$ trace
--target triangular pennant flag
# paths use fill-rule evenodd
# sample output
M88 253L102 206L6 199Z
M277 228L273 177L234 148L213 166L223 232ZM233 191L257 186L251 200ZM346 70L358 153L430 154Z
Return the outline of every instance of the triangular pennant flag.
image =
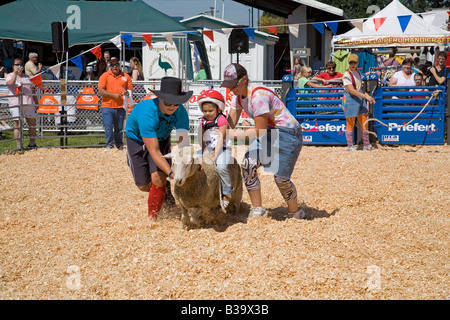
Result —
M30 77L30 81L34 84L41 90L43 91L42 77L41 74L39 74L35 76L31 78Z
M83 71L84 71L82 60L81 56L76 56L78 57L75 57L69 60L73 63L80 69Z
M323 35L324 33L324 23L312 23L312 24L318 32L322 33L320 34Z
M421 14L424 21L427 27L427 31L428 31L434 20L436 16L436 13L432 12L426 12L428 13L423 13Z
M93 49L90 50L91 53L95 55L98 59L101 59L102 58L102 54L101 45L97 45L99 46L93 48Z
M126 44L129 48L130 46L132 37L134 37L130 34L122 34L122 39Z
M222 29L221 29L224 34L228 37L232 31L234 29L232 28L224 28Z
M406 15L402 16L399 16L397 17L399 21L403 34L404 33L411 19L412 15Z
M294 37L298 38L299 28L299 24L292 24L294 25L289 25L289 31Z
M362 19L358 19L356 20L352 20L351 22L359 31L363 32L363 24L364 20Z
M254 38L255 36L255 29L253 28L243 28L243 30L252 40L256 39Z
M119 35L115 37L111 39L110 38L110 42L112 42L117 48L121 49L121 39L120 35Z
M62 63L55 65L49 68L50 71L54 74L57 79L61 78L60 77L60 73L61 65Z
M206 36L212 41L214 42L214 39L213 30L205 30L201 32Z
M165 34L164 36L168 42L172 45L173 45L173 34L171 33L167 33L169 34Z
M265 26L266 30L267 29L276 35L277 35L277 27L275 26Z
M151 46L152 34L144 34L142 35L150 50Z
M328 22L326 23L327 25L331 30L334 35L336 35L337 34L338 22Z
M382 26L386 19L386 17L381 17L383 18L373 18L373 21L375 26L375 30L378 31L378 29Z

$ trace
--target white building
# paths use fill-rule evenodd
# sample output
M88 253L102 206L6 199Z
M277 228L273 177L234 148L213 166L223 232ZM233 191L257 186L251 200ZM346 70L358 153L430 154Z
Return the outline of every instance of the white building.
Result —
M201 30L213 30L213 35L214 41L204 35L204 41L207 48L211 72L213 80L221 80L223 76L223 70L229 63L238 62L244 66L247 70L251 80L259 81L270 79L274 79L274 47L278 40L277 36L255 30L254 40L249 38L249 54L243 54L230 54L228 48L228 43L229 31L237 25L215 17L204 15L199 15L182 20L181 23L185 24L190 27Z

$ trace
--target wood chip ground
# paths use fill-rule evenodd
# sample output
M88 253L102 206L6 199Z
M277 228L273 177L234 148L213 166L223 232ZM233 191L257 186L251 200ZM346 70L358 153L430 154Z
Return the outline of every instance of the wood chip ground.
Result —
M373 151L346 152L344 147L322 147L304 146L292 177L297 187L300 202L309 217L305 220L287 219L285 205L270 175L261 175L264 205L270 212L270 218L247 219L250 201L245 190L240 215L225 218L223 223L198 229L180 230L179 208L166 206L157 221L151 224L147 217L147 194L139 191L133 182L124 151L105 152L101 149L39 149L17 154L0 155L0 299L294 299L448 299L450 295L449 231L450 227L450 146L420 146L381 147Z

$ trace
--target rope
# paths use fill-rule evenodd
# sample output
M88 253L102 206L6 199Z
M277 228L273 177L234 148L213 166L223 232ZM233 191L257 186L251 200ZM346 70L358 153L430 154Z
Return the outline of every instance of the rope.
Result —
M432 99L435 99L442 90L434 90L428 101L417 115L407 123L399 126L400 125L394 126L390 126L375 118L370 118L366 120L362 126L364 128L366 124L367 123L371 121L375 121L386 127L396 129L404 127L408 125L412 122L416 120L419 116L425 109L429 104ZM377 134L368 130L367 130L369 133L375 135L378 139Z

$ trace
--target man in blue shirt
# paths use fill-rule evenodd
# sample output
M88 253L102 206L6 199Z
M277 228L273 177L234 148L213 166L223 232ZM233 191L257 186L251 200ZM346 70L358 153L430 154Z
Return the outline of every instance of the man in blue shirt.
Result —
M182 83L180 79L172 77L164 77L161 81L161 90L152 90L157 98L143 101L137 104L133 109L128 118L125 131L127 139L128 164L132 172L137 187L142 191L149 192L148 203L148 216L155 220L162 206L167 191L166 183L167 177L174 178L171 169L171 160L162 157L171 152L171 132L175 127L179 147L189 145L189 120L187 111L182 104L188 101L194 92L181 92Z

